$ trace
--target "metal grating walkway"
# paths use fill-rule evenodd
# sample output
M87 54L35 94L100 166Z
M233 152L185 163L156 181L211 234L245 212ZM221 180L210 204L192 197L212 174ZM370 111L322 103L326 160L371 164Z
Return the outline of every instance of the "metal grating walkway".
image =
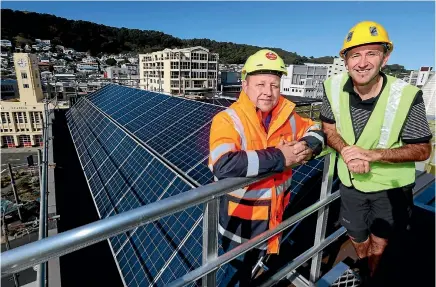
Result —
M336 287L356 287L360 286L360 281L358 277L352 270L348 269L334 282L329 286Z

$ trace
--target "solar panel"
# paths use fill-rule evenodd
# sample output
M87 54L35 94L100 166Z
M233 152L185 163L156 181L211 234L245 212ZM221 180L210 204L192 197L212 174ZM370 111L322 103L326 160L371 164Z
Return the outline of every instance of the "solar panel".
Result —
M118 86L114 86L114 91L106 89L99 94L88 98L102 111L148 146L189 176L200 185L208 183L214 178L204 161L208 154L209 133L211 120L215 114L225 109L224 107L206 104L196 101L141 90ZM119 104L119 102L134 103L125 105ZM191 172L194 168L202 172Z
M140 145L131 137L91 105L85 99L81 99L76 104L67 114L68 125L95 204L100 218L104 218L116 214L192 189L192 185L185 180ZM127 233L113 237L109 241L123 278L124 282L127 286L140 286L153 283L162 286L178 278L179 272L184 274L201 265L201 250L202 207L197 206L136 229ZM97 99L98 94L92 96ZM173 226L178 227L172 231Z
M209 149L209 133L211 121L215 114L225 109L225 107L116 85L108 85L78 101L67 114L67 122L84 172L100 217L105 218L161 199L213 181L213 177L207 165ZM162 286L187 273L201 264L202 206L197 206L109 239L109 241L125 284L129 286L141 286L148 283ZM322 169L322 161L314 160L295 169L290 192L298 194L303 183ZM221 268L217 277L223 276Z

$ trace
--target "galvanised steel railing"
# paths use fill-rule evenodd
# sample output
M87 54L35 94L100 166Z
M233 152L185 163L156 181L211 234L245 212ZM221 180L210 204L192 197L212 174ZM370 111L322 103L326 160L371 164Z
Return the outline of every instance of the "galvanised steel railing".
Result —
M230 178L196 188L186 192L116 215L49 237L44 236L41 240L1 253L1 269L2 275L14 273L39 264L41 272L38 277L40 286L45 283L46 268L41 268L48 260L67 254L146 224L194 206L205 203L205 209L203 223L203 261L201 266L173 282L168 286L184 286L201 278L204 286L216 286L216 269L266 241L270 238L302 220L313 213L318 212L317 227L315 237L314 246L293 260L286 266L266 281L263 286L271 286L310 259L313 261L309 280L300 280L299 286L308 286L318 280L320 273L321 251L332 242L345 233L345 229L341 228L325 239L329 204L340 197L339 192L331 193L336 153L332 152L325 152L321 192L319 201L287 219L274 229L265 232L218 257L218 209L219 197L234 190L248 185L270 176L270 174L254 178ZM47 189L46 185L42 184L42 188Z

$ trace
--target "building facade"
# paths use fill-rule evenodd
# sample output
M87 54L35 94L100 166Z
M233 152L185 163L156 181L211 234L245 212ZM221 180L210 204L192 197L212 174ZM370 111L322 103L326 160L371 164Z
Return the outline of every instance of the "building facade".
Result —
M78 72L93 73L98 72L99 68L99 67L98 63L92 62L88 62L90 63L78 63L76 67Z
M11 79L1 79L1 99L3 100L17 98L19 97L18 87L17 80Z
M218 78L218 71L219 55L216 53L211 53L208 49L198 46L181 49L166 49L162 51L139 55L140 84L141 88L147 90L164 92L174 94L200 94L217 90Z
M23 53L15 53L13 58L19 93L19 101L0 101L1 108L0 121L1 143L1 147L16 147L37 146L42 145L42 126L44 118L43 113L44 109L42 89L38 66L38 61L35 55Z
M0 129L1 133L1 146L10 148L15 147L42 146L42 136L43 110L44 108L42 103L31 104L27 104L20 102L2 102L1 105Z
M418 70L411 71L408 79L408 83L415 86L419 88L422 88L426 83L435 73L433 70L433 67L427 67L422 67Z
M42 101L43 95L37 57L33 54L23 53L14 53L14 64L21 102L29 104L35 104Z
M290 65L287 69L288 76L282 76L281 81L281 94L291 96L296 96L314 98L321 98L323 95L323 88L322 83L327 77L328 68L324 66L312 65Z
M347 72L347 69L346 69L344 60L341 58L334 58L334 60L333 64L329 65L327 73L327 77L329 77L345 72Z

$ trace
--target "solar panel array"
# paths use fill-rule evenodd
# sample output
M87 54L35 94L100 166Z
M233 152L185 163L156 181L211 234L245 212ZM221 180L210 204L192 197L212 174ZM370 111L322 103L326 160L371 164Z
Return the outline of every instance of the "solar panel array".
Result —
M187 182L162 162L141 146L130 136L111 121L85 99L81 99L67 114L67 119L73 140L100 218L104 218L116 214L192 189L193 185ZM202 206L197 206L136 229L130 232L109 239L112 250L124 279L124 283L128 286L141 286L150 284L154 282L157 286L162 286L180 277L201 264L202 223Z
M212 182L213 177L207 166L208 156L210 123L213 116L225 107L165 95L157 93L114 85L109 85L80 100L67 112L67 122L83 169L100 218L104 218L189 190L194 187ZM180 277L201 265L202 242L202 206L197 206L112 238L109 241L125 284L129 286L141 286L151 284L162 286ZM296 194L303 184L322 169L322 161L316 160L295 169L291 191ZM223 274L220 268L219 277Z

